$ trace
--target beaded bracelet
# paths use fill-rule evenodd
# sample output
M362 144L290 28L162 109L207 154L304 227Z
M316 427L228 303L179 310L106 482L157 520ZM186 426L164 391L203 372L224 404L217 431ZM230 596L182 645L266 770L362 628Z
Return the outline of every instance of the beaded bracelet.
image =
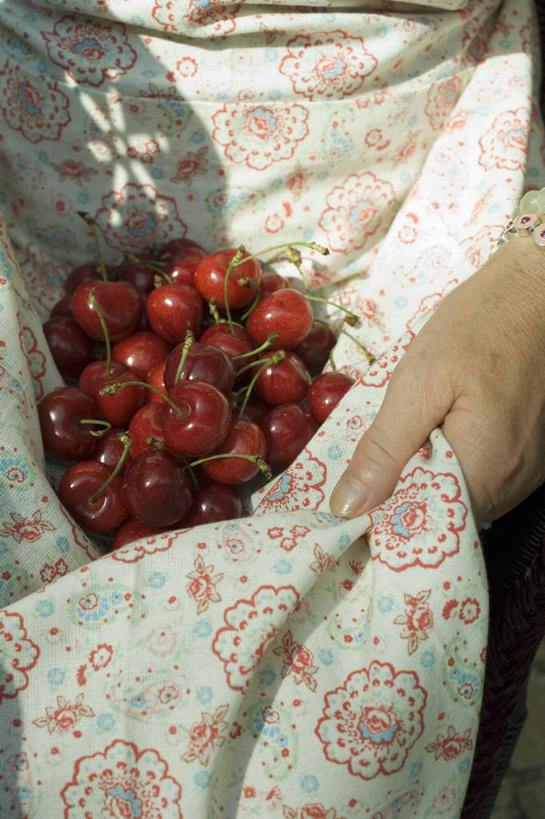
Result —
M520 201L511 219L500 237L499 243L503 244L514 236L525 237L532 237L537 246L545 249L545 187L540 190L532 190L525 194Z

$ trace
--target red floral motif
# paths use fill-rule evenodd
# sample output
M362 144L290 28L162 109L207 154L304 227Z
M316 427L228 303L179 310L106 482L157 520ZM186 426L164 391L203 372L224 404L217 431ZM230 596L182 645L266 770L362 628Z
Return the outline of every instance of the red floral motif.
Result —
M42 510L39 509L33 512L31 518L24 518L19 512L11 512L10 517L12 521L3 521L0 530L0 535L11 537L18 543L25 541L32 542L39 540L45 531L55 531L55 526L49 521L43 520L42 515ZM44 582L49 582L45 579Z
M2 663L0 667L0 705L4 699L12 699L28 686L28 672L35 666L40 654L40 648L28 636L22 617L17 613L0 610L0 653L2 657Z
M425 746L426 751L433 753L436 760L441 758L447 761L455 759L467 750L472 750L474 742L470 739L471 729L465 730L463 734L457 734L453 726L448 726L447 735L438 734L435 742Z
M154 0L153 18L160 25L163 30L178 33L194 33L195 28L206 26L210 37L232 33L236 27L236 18L242 2L225 5L224 0L212 0L203 5L194 0L189 0L188 4L181 5L174 0Z
M477 599L473 598L466 598L461 604L458 616L461 621L468 625L476 621L479 617L481 613L481 607Z
M22 68L14 61L8 61L0 72L0 98L4 104L0 109L3 117L9 127L20 132L23 138L34 144L47 140L58 140L64 127L71 121L69 110L69 99L59 88L57 82L48 80L43 77L33 74L28 78Z
M309 564L309 568L316 573L320 575L331 567L335 566L337 561L333 556L326 553L319 544L315 544L313 551L314 561Z
M187 751L182 755L181 759L187 762L198 760L201 765L206 766L216 748L224 744L228 725L224 718L229 708L228 704L217 707L213 714L202 712L200 721L193 724L189 731L189 742Z
M59 163L50 163L52 168L58 173L60 182L69 181L76 182L80 187L83 182L89 182L92 177L98 173L96 169L86 166L80 161L68 158Z
M294 640L290 629L283 634L281 645L273 650L273 653L282 658L281 676L286 677L290 672L296 685L303 684L307 686L311 691L315 691L317 684L315 675L318 670L318 666L314 664L314 655L307 647Z
M274 639L280 627L287 617L299 604L299 594L293 586L276 587L265 585L259 587L250 598L237 601L235 605L227 608L224 614L225 627L219 629L214 638L212 646L213 652L223 664L229 687L235 690L244 691L251 682L252 674L270 644Z
M210 603L221 601L221 596L217 590L216 586L224 578L224 573L213 574L214 570L214 565L206 566L202 556L198 555L194 561L195 570L185 575L190 581L186 587L187 593L197 604L197 614L201 614L208 609Z
M170 197L159 195L154 186L148 184L138 185L134 183L127 183L118 191L112 191L102 198L102 205L95 217L97 223L103 232L106 241L111 247L133 249L143 247L153 243L162 243L172 238L185 235L187 229L185 224L179 216L176 202Z
M318 722L315 733L324 746L325 757L332 763L347 765L349 773L367 780L381 774L388 775L399 771L403 766L411 748L423 733L424 727L423 715L428 693L420 686L418 676L412 671L396 671L391 664L372 661L369 667L353 671L341 686L325 695L324 715Z
M460 533L465 528L468 512L466 505L461 499L461 488L455 475L447 473L436 473L418 467L401 479L395 492L383 508L383 514L370 534L371 556L395 571L403 571L411 566L421 566L425 568L435 568L447 558L459 552Z
M57 578L66 575L68 572L68 566L66 562L63 558L59 558L53 565L46 563L40 571L40 578L43 583L50 583Z
M155 139L145 140L143 150L135 146L129 146L126 151L127 155L130 159L135 159L148 164L153 163L154 159L160 152L160 147L158 142Z
M135 64L137 57L135 50L129 45L124 24L109 22L104 23L92 18L83 19L67 15L56 22L52 32L41 31L49 56L53 63L61 67L76 82L98 87L106 80L114 80L128 71Z
M311 510L318 510L325 500L323 488L326 480L327 472L326 465L311 454L309 450L305 448L300 454L297 459L289 468L268 490L259 505L259 513L271 510L282 511L292 511L300 509Z
M388 381L394 369L415 336L415 334L411 329L404 336L389 348L387 352L374 362L370 368L358 379L360 383L367 386L380 387L385 385Z
M44 353L39 348L38 343L32 328L23 325L19 334L19 341L21 349L27 361L29 370L32 377L34 392L36 401L40 400L44 393L42 379L46 371L46 361Z
M393 620L395 624L405 626L400 635L402 639L408 639L408 644L407 650L409 654L415 653L421 642L428 639L429 633L433 626L433 614L427 602L431 593L431 589L421 591L416 595L404 594L404 601L407 607L404 615L400 615Z
M130 818L135 816L156 817L165 816L182 819L180 803L182 786L168 773L168 765L154 748L139 749L134 743L116 739L102 751L89 756L82 756L76 761L72 780L65 785L60 794L65 806L64 819L74 819L78 816L94 816L96 805L101 804L103 816Z
M274 538L280 537L279 547L287 551L290 551L296 547L298 539L302 538L311 531L309 527L301 525L295 525L288 530L288 534L285 534L285 530L281 529L278 527L274 527L268 531L269 537Z
M56 706L46 706L46 716L33 720L33 724L38 727L46 727L49 733L55 733L63 734L72 731L81 718L86 717L92 717L96 715L91 707L84 704L84 693L79 693L73 703L61 695L57 695L57 702Z
M369 170L358 174L352 174L344 179L342 185L334 187L326 196L327 207L321 212L318 225L326 232L330 250L346 253L364 247L368 239L380 231L385 213L395 200L395 192L389 181L380 179Z
M327 99L331 98L340 99L355 93L377 66L377 59L365 48L361 37L352 37L339 29L331 32L315 33L308 35L300 34L287 42L288 55L283 58L279 68L280 73L290 78L295 93L301 94L310 100L317 98Z
M124 548L116 550L110 554L111 559L125 563L134 563L145 558L148 555L168 551L176 540L176 535L168 534L165 534L143 540L134 546L130 545Z
M346 819L335 812L335 808L327 808L321 803L308 803L297 809L292 808L287 805L282 805L283 815L284 819Z
M100 643L94 650L90 652L89 658L89 662L94 670L97 671L109 665L113 655L113 647L108 644Z
M208 149L205 145L196 152L189 151L183 158L178 161L176 168L176 172L170 180L172 182L185 182L191 185L192 178L198 175L206 174L208 169L206 157Z
M224 155L235 164L245 164L250 168L260 171L270 167L272 163L282 161L292 157L298 144L308 136L308 109L296 103L266 101L244 101L225 105L212 115L214 126L213 139L224 148Z
M433 130L440 130L443 126L445 121L457 102L462 90L462 79L459 74L455 74L439 81L429 86L426 98L426 104L424 110L427 117Z
M516 171L525 168L527 156L527 147L530 125L530 110L524 106L514 110L504 111L497 115L487 132L479 140L480 151L479 164L487 171L495 168Z
M286 176L284 183L285 187L292 195L294 201L297 201L303 193L308 191L307 179L310 175L299 162L297 162L293 171Z
M465 257L469 260L475 269L479 269L493 254L497 248L498 241L504 229L504 225L486 225L459 244L463 248Z

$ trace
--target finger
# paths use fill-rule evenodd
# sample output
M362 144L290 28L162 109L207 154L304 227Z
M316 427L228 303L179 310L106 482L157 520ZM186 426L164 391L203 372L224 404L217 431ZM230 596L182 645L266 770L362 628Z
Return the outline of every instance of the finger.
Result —
M330 501L330 510L339 517L351 518L364 513L380 504L390 496L405 465L411 457L426 440L433 429L440 424L448 411L451 402L448 391L440 388L437 382L434 389L426 387L434 380L426 376L419 378L413 364L405 367L403 374L391 380L380 409L371 425L359 442L348 466L333 491Z

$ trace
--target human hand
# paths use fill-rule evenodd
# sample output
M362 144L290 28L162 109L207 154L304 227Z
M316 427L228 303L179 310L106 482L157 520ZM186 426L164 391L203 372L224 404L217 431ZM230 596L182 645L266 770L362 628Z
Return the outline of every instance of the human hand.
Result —
M439 425L458 459L465 477L477 525L496 519L518 504L545 480L545 252L530 239L515 237L501 247L481 269L446 296L412 343L392 374L381 408L356 447L350 463L332 493L330 507L335 515L350 518L368 511L385 501L392 493L404 465Z

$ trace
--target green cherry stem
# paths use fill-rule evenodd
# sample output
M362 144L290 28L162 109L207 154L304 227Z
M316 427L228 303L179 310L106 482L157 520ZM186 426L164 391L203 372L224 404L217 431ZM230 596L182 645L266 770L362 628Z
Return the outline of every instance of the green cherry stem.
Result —
M110 475L97 491L89 498L89 502L91 505L95 504L98 498L107 488L114 479L119 473L125 461L131 446L132 446L132 441L127 431L118 433L117 438L123 445L123 451L116 466Z
M186 333L183 345L182 352L175 376L174 384L178 383L180 379L182 371L190 349L194 341L194 335L191 330L187 330Z
M208 307L215 324L218 324L222 322L217 305L216 299L211 299L208 303Z
M261 290L258 283L251 279L247 278L242 278L237 280L237 284L244 287L248 287L255 290L255 295L253 300L250 305L244 313L240 318L240 322L244 323L247 318L253 310L257 305L260 299L261 294Z
M106 376L109 377L111 373L111 347L108 329L94 295L95 290L94 288L90 291L88 299L91 306L96 313L100 323L103 332L106 349L106 361L107 363Z
M239 408L238 417L241 418L245 410L254 387L259 377L268 366L275 364L285 359L286 355L285 350L278 350L271 356L267 358L258 360L258 361L245 366L238 373L238 375L249 368L261 365L252 378L245 390L244 397Z
M272 477L272 472L269 466L261 456L257 455L252 455L240 453L225 453L223 454L216 454L201 458L188 464L189 467L194 467L206 462L224 458L236 458L248 460L256 464L268 480Z
M285 255L289 262L291 262L296 268L300 276L305 288L307 292L310 290L310 284L302 268L301 259L301 255L299 251L290 246L288 247Z
M105 386L100 390L100 394L110 396L114 395L121 390L130 386L141 386L154 392L158 395L178 414L183 417L187 417L189 410L184 411L177 405L164 393L152 385L145 382L137 381L128 381L126 382L118 382Z
M126 257L130 263L139 264L149 268L167 282L167 284L173 284L172 280L165 271L165 264L159 261L147 261L149 260L142 261L135 255L127 252Z
M341 327L337 330L344 335L352 341L363 353L368 362L371 364L375 361L374 355L360 342L352 335L347 331ZM332 326L327 322L319 319L315 319L316 322L327 326ZM332 360L330 357L330 361Z
M96 227L96 223L90 213L78 210L77 215L84 220L88 227L94 242L96 249L98 260L97 270L103 281L108 281L107 273L99 241Z
M89 432L92 436L96 437L100 437L106 434L110 430L112 425L108 422L102 419L79 419L78 424L89 424L96 425L102 427L102 429L96 430L90 430Z
M184 463L184 467L189 471L190 478L192 482L195 491L198 492L201 488L198 481L194 470L192 465L189 460L186 456L181 456Z
M322 303L327 304L333 307L342 311L346 314L347 318L345 319L351 326L355 326L359 321L359 317L354 313L344 306L334 302L322 297L311 295L307 292L305 296L308 300Z
M278 334L275 332L271 332L265 342L258 347L252 350L242 354L236 355L231 357L233 361L234 361L251 357L265 351L274 343L278 340Z
M280 250L289 249L299 245L315 251L325 256L329 255L329 249L314 242L308 242L298 241L300 242L285 243L270 247L260 252L243 257L237 261L237 264L241 264L266 253L271 253ZM268 262L264 262L266 265Z
M227 267L224 282L224 295L225 309L228 323L229 323L232 335L234 335L234 331L232 325L232 319L228 299L228 285L229 277L233 269L240 264L242 258L246 251L242 244L238 249L229 263Z

